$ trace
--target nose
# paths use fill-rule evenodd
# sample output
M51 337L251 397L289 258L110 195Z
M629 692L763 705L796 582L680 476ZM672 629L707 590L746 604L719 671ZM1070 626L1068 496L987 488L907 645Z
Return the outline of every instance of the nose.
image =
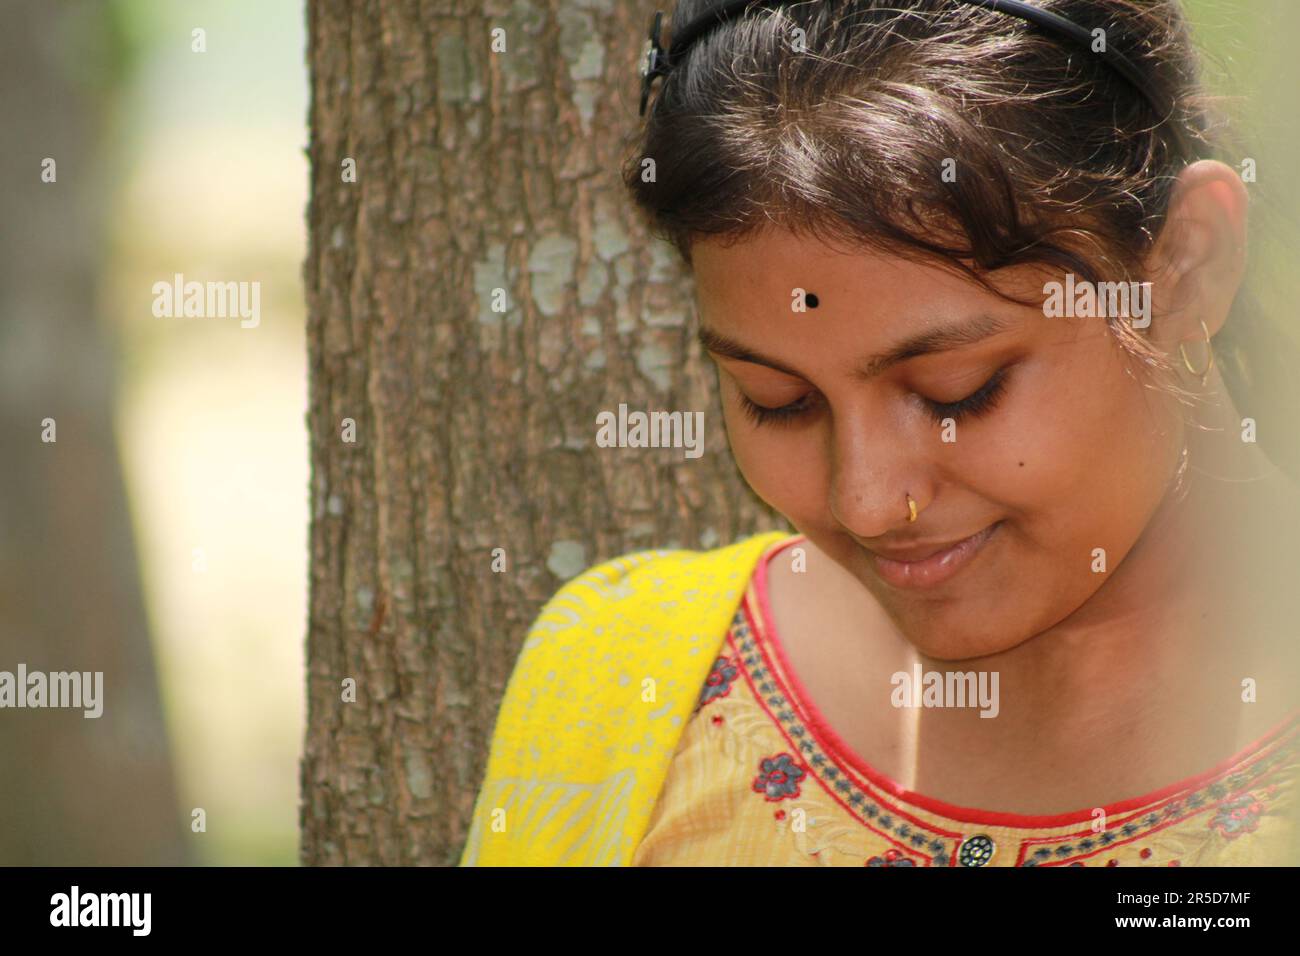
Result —
M832 434L829 510L837 522L849 533L862 540L875 539L910 524L908 496L915 502L918 513L929 503L930 493L921 456L908 439L878 417L856 415L836 420Z

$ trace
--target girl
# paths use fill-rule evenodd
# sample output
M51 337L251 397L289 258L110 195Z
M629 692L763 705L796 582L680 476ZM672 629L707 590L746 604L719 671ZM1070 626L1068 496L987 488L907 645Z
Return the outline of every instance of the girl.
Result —
M1235 865L1296 862L1297 675L1292 545L1299 530L1296 487L1254 441L1260 422L1273 423L1265 374L1281 353L1243 295L1248 195L1238 171L1218 159L1183 17L1173 0L912 0L738 4L684 0L675 11L667 54L652 32L645 83L664 78L624 180L656 233L672 241L694 274L700 341L716 363L730 446L746 482L799 533L762 535L716 551L636 554L598 567L567 585L546 607L526 640L503 702L463 864L1002 866Z

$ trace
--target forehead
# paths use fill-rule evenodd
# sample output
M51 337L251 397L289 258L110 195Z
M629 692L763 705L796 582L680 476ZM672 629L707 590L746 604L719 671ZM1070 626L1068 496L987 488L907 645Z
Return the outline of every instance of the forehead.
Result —
M774 229L739 240L700 239L691 247L696 296L701 321L708 326L732 325L737 319L751 321L761 316L789 317L797 288L817 296L817 307L805 314L820 319L836 315L956 318L974 311L985 311L1006 301L978 284L936 264L919 262L871 250L850 250L783 230Z

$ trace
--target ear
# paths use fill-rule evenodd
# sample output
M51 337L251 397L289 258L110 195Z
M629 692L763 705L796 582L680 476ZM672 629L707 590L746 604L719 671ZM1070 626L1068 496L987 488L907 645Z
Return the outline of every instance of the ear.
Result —
M1182 341L1203 339L1202 321L1212 337L1222 328L1244 275L1248 197L1245 186L1233 169L1220 161L1199 160L1182 171L1173 190L1165 223L1148 259L1148 273L1152 282L1153 311L1161 319L1152 329L1152 339L1171 352Z

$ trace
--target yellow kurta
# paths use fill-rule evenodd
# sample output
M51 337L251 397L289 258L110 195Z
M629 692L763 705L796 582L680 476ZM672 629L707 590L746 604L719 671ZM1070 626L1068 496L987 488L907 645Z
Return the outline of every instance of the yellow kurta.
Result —
M1017 816L952 807L902 789L857 758L825 723L788 666L765 605L765 562L791 538L770 533L712 552L647 552L600 565L564 587L543 611L526 640L503 701L461 865L682 865L779 866L1248 865L1294 863L1299 715L1221 765L1147 795L1105 807L1105 819L1095 821L1092 810L1046 817Z

